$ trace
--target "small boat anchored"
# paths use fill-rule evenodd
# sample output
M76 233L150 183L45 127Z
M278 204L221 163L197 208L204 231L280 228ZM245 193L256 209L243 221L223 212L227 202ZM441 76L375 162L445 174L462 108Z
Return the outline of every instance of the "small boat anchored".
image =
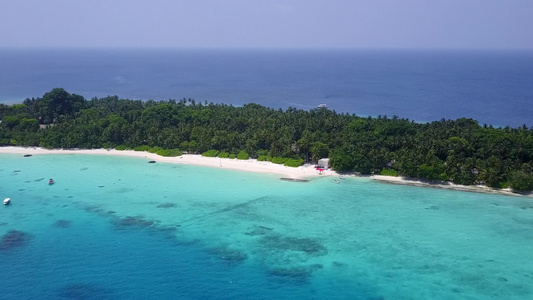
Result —
M10 204L11 200L10 198L5 198L3 202L4 205L6 205Z
M51 185L55 184L54 183L54 180L53 179L49 179L49 180L48 184Z

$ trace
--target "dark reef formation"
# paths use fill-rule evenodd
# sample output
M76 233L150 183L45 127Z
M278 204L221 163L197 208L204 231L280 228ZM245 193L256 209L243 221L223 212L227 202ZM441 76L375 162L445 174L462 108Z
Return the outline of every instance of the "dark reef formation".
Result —
M243 262L248 258L247 254L241 251L234 249L231 248L227 246L219 246L221 247L212 248L208 250L208 254L209 253L225 261L231 265L234 265L239 264Z
M269 234L272 232L273 228L268 227L259 225L260 226L256 226L252 227L251 231L245 233L246 235L255 236L259 236Z
M11 230L5 234L0 242L0 251L12 250L13 249L26 246L31 239L32 238L31 234L22 231L16 230Z
M284 236L277 234L269 234L271 235L266 235L261 238L260 243L265 247L276 250L283 251L299 251L303 252L309 256L320 256L328 254L327 248L323 245L317 240L309 238L304 238L290 237Z
M54 227L61 228L67 228L71 226L72 222L73 221L67 220L57 220L53 225Z
M173 208L178 206L174 203L162 203L156 206L159 208Z
M312 264L314 265L300 266L284 268L273 268L268 271L268 275L279 277L289 278L300 281L307 281L314 271L318 269L322 269L324 267L319 264Z
M155 222L148 220L145 219L141 216L128 216L123 218L119 218L113 221L113 225L114 224L116 229L120 229L133 228L135 227L140 228L147 228L155 224L153 223Z

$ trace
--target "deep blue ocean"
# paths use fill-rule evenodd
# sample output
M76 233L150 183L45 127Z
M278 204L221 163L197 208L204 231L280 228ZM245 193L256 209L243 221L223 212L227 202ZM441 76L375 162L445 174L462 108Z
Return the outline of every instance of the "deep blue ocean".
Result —
M395 115L419 122L428 122L444 119L474 118L481 124L517 127L522 125L533 126L533 52L524 51L354 50L232 50L182 49L54 49L0 49L0 103L20 103L26 98L39 97L56 87L64 87L68 92L79 94L87 98L116 95L121 98L161 100L191 98L196 100L237 105L253 102L269 107L285 109L291 107L309 110L322 103L340 113L354 113L361 116Z

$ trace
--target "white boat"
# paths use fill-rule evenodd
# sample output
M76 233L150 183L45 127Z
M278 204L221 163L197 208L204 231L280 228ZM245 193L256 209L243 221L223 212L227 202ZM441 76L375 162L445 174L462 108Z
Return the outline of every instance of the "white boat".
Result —
M320 104L316 107L319 109L327 109L327 104Z
M10 204L11 201L10 198L5 198L3 202L4 205L6 205Z

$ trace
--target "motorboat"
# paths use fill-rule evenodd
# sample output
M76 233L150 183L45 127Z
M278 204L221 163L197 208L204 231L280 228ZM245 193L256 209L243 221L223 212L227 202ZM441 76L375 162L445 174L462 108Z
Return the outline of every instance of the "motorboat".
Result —
M50 185L54 184L54 180L53 179L49 179L48 185L49 184Z
M11 201L10 198L5 198L3 202L4 205L6 205L10 204Z

